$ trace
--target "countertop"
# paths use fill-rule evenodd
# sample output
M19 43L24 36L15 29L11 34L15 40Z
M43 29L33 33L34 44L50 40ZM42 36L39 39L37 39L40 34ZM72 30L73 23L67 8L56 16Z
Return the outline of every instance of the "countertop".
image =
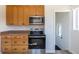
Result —
M6 34L4 33L8 34L6 33L10 34L14 34L21 33L25 33L29 34L30 30L9 30L7 31L2 31L1 34Z

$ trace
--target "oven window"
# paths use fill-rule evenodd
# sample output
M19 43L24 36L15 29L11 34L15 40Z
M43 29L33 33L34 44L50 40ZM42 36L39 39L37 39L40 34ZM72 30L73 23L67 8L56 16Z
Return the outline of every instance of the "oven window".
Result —
M30 38L29 41L29 49L45 49L45 39L32 38Z

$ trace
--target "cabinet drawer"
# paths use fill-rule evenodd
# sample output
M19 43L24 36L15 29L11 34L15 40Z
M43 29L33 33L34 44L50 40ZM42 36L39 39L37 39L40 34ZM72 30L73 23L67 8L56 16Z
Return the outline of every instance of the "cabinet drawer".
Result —
M9 35L5 34L7 35L2 35L1 38L4 39L12 39L12 37L13 36Z
M19 34L21 35L17 35L16 34L15 39L28 39L28 37L29 36L25 35Z
M21 38L24 39L28 39L28 35L26 33L25 35L21 35Z
M1 44L4 45L11 45L11 40L9 38L8 40L4 39L2 41L1 39Z
M2 46L2 50L1 48L2 53L11 53L11 46Z
M12 52L15 53L26 53L28 49L28 46L12 46Z
M28 39L28 36L27 35L17 34L18 35L14 35L13 38L14 39Z
M18 41L18 39L14 39L13 41L12 39L12 45L28 45L28 40L23 39L19 39Z
M12 38L13 39L20 39L20 36L18 34L14 34Z

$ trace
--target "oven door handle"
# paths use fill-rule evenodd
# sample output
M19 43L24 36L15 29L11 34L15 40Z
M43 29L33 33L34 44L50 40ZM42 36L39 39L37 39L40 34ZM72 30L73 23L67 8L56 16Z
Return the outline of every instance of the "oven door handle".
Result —
M28 36L31 38L45 38L45 36Z
M33 44L28 44L31 45L37 45L37 43L31 43Z

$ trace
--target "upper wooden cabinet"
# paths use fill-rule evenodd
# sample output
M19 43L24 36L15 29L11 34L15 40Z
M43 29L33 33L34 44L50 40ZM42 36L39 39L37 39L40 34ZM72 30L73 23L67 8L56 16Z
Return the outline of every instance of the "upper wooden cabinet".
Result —
M18 25L18 10L17 6L12 6L13 12L13 16L12 23L13 21L12 25ZM8 7L8 6L7 5L7 7ZM8 20L8 22L9 22L9 21Z
M6 9L6 21L7 25L12 25L13 23L13 7L11 6L7 6Z
M36 4L35 9L35 15L40 16L44 16L44 6L41 5L37 6Z
M44 6L42 5L7 5L6 8L6 21L7 25L21 25L19 26L29 25L29 17L32 16L44 16Z
M30 8L27 4L27 6L23 6L24 10L24 16L23 14L24 17L24 21L23 19L24 25L28 25L29 23L29 16L31 16L30 13Z

